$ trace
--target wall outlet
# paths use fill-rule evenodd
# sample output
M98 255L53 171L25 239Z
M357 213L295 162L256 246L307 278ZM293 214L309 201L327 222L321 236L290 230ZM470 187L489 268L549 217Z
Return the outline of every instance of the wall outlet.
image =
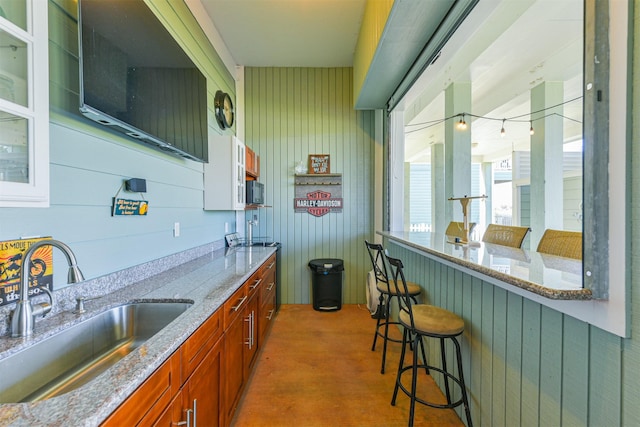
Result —
M229 222L225 222L224 227L224 233L227 234L229 233Z
M173 233L174 237L179 237L180 235L180 223L175 221L173 229Z

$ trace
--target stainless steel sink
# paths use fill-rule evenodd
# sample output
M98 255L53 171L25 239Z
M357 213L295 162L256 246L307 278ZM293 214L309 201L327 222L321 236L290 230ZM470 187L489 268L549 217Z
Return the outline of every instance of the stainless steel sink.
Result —
M85 384L115 364L166 326L193 304L189 302L141 302L129 303L112 308L66 329L0 361L0 403L26 402L46 399L69 392Z

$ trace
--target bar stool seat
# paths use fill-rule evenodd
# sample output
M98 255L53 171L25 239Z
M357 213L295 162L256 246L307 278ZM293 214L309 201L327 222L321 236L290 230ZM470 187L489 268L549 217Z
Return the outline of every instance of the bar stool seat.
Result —
M398 391L402 390L411 400L408 426L413 426L415 407L416 402L432 407L443 409L454 408L460 405L464 406L468 427L473 427L464 379L460 347L457 337L464 332L464 320L454 313L439 307L423 304L412 304L408 293L401 260L386 256L391 268L392 274L391 279L398 283L405 289L405 293L399 297L400 302L399 323L404 327L402 347L395 385L391 404L395 407ZM444 385L447 404L440 404L429 401L416 395L418 372L420 368L424 368L429 372L436 372L444 376ZM423 363L419 362L416 351L413 352L412 364L404 365L407 344L412 342L414 349L421 345L423 337L438 339L440 343L441 367L431 365L423 355ZM446 339L452 340L455 348L455 356L457 364L457 376L447 369L445 343ZM453 402L450 389L450 381L457 385L460 391L460 398ZM407 388L402 382L402 375L411 372L411 388Z
M378 281L376 285L377 288L380 292L391 295L396 296L401 292L395 282L387 283ZM407 284L409 295L413 296L417 296L421 294L421 287L417 284L413 282L407 281Z
M379 304L384 307L384 311L383 316L377 316L376 327L371 351L375 351L377 340L379 336L383 341L383 346L381 368L381 373L384 374L385 368L387 345L389 341L399 343L404 341L389 336L389 325L400 325L400 322L396 321L390 319L390 303L394 297L400 304L399 297L404 293L402 285L398 286L394 281L389 280L388 272L384 257L384 250L382 245L369 242L365 240L365 244L371 260L373 269L376 277L376 287L380 293ZM407 282L406 285L409 289L409 296L416 305L417 303L417 296L421 294L422 290L418 284L411 282ZM423 346L420 347L424 358L426 354Z
M447 310L434 306L423 304L412 306L416 332L421 334L440 335L451 335L456 336L460 334L464 331L464 321L457 315ZM399 315L399 320L404 325L411 325L411 320L409 314L402 310Z

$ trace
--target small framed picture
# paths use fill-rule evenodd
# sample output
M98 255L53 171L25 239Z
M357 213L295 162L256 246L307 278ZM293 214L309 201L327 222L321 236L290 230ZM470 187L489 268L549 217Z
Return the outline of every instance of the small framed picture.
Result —
M326 154L310 154L308 157L308 174L330 174L330 155Z

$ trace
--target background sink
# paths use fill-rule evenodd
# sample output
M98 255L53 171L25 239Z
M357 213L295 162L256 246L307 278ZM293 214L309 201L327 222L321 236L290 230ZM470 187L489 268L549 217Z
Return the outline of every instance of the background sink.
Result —
M119 361L162 329L191 306L191 302L177 301L179 302L143 302L129 303L115 307L79 323L4 359L0 360L0 371L2 378L0 385L0 403L23 402L47 399L71 391L85 384Z

